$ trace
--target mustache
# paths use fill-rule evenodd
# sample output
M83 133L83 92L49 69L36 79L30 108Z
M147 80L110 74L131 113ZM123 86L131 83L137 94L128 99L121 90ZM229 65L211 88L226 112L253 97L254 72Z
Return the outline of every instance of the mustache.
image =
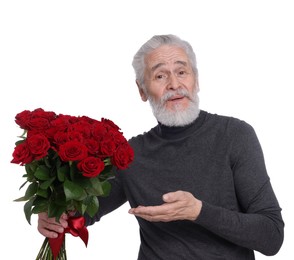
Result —
M188 91L184 89L178 89L176 90L170 90L163 95L161 99L161 102L164 103L169 100L169 99L179 95L191 99L191 98Z

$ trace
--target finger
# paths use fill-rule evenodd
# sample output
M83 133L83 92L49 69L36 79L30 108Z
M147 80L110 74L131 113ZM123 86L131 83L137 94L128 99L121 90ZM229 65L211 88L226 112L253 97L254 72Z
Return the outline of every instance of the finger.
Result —
M64 214L61 216L66 218L63 218L67 220L69 216L71 217L75 216L75 215L77 212L73 210L71 211L69 211L68 214Z
M48 230L44 228L42 228L38 226L38 229L39 233L46 237L51 238L56 238L58 237L58 233L53 231Z
M174 192L170 192L163 195L163 197L162 197L164 202L169 203L175 202L181 199L182 197L183 199L184 192L182 191L176 191Z
M133 214L137 211L137 209L145 207L140 205L138 207L129 209L128 213Z
M66 228L68 225L68 215L64 213L63 213L59 219L59 221L57 221L55 217L49 218L46 212L44 213L39 213L38 215L39 217L38 222L41 223L46 223L54 225L61 226L64 228Z
M128 210L130 211L127 211L131 214L138 215L144 215L146 214L146 210L145 208L147 207L139 206L136 208L132 208Z
M57 222L55 218L48 218L48 217L47 213L39 213L38 216L38 226L37 228L40 233L45 236L51 238L56 238L58 235L58 233L63 233L65 228L68 226L67 220L67 216L63 216L60 218L60 222Z
M41 220L38 222L38 226L37 228L40 233L45 236L51 238L56 238L58 235L58 233L63 233L64 231L64 227L63 229L62 225L48 222L43 220Z
M168 222L170 221L179 220L178 218L172 215L166 214L160 215L156 215L140 214L133 214L137 217L139 217L148 221L153 222Z
M133 208L129 210L129 213L137 215L151 215L149 216L155 215L159 215L166 211L166 210L163 204L159 206L151 206L143 207L145 206L140 206L136 208Z

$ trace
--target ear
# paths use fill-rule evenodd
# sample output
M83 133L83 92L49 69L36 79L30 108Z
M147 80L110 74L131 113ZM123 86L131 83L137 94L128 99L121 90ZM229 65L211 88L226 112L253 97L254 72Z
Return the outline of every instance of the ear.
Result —
M198 78L197 76L196 81L196 86L197 94L200 90Z
M138 88L140 96L141 96L142 101L146 102L148 99L148 98L142 87L141 87L139 82L136 80L136 84Z

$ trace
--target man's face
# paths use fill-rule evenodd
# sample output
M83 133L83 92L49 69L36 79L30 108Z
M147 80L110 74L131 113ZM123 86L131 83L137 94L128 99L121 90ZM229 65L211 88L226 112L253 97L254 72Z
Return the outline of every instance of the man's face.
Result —
M141 97L144 101L149 100L155 116L159 122L168 125L184 125L194 120L198 114L198 84L196 76L193 71L189 60L184 50L181 47L164 45L158 48L147 55L145 60L146 66L144 79L146 88L146 93L140 90Z

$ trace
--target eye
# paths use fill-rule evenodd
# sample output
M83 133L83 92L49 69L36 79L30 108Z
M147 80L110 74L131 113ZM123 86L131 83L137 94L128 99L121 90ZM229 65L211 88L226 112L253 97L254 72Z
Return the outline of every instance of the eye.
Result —
M178 76L180 77L184 77L188 75L189 73L188 74L187 70L179 70L177 73Z
M156 75L155 78L156 80L160 80L168 78L167 77L167 75L163 73L160 73Z
M182 71L179 71L178 75L179 74L180 75L184 75L188 73L184 70L180 70Z

